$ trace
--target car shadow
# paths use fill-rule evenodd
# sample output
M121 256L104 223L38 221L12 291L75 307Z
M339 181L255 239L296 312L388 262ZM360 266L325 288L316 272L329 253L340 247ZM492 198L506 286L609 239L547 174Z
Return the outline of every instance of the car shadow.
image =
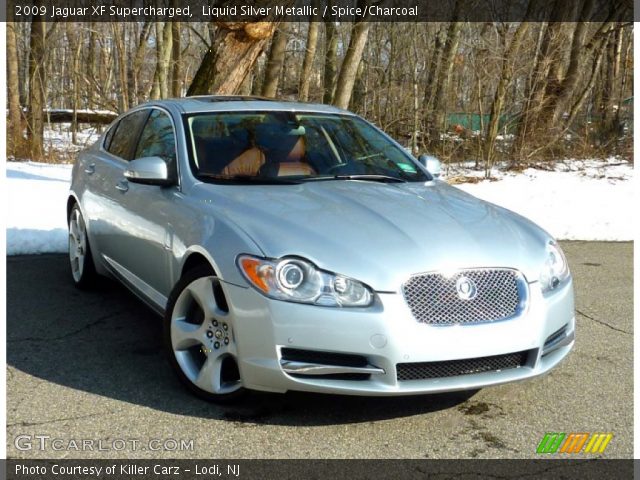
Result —
M175 414L225 420L237 423L311 426L356 423L419 415L451 408L459 405L472 397L476 391L431 395L400 397L359 397L291 392L283 394L252 393L233 405L211 404L194 397L180 385L164 356L161 335L161 319L133 295L116 283L105 279L93 290L82 292L73 287L65 255L7 257L7 365L44 380L78 390Z

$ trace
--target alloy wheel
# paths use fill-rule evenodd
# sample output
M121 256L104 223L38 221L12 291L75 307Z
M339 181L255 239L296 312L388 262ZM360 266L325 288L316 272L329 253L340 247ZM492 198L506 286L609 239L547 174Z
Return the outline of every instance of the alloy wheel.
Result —
M188 381L200 390L215 395L226 395L240 390L242 385L236 361L237 353L234 336L232 316L220 305L215 293L215 288L219 288L217 278L213 276L202 276L188 283L178 296L171 312L170 325L171 346L178 366Z
M81 282L85 267L87 251L87 240L86 227L80 210L76 207L72 211L69 222L69 256L72 274L76 283Z

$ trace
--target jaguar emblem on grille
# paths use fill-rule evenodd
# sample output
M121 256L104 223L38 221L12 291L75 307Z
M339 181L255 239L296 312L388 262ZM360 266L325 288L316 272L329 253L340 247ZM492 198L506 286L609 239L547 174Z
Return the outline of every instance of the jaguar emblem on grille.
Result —
M477 294L477 288L475 282L471 279L465 276L461 276L456 282L456 290L459 298L463 300L471 300L475 298Z

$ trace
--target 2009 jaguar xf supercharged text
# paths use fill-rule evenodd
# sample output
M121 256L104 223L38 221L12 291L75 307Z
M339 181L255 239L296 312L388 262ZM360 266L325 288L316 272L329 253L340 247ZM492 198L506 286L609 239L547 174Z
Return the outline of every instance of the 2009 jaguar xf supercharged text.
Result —
M477 388L534 377L555 367L573 347L575 323L572 279L562 250L548 234L522 216L475 198L433 177L438 162L411 157L395 141L356 115L333 107L236 97L193 97L147 103L120 116L93 146L81 153L74 167L68 205L70 266L77 286L89 287L96 274L114 276L164 317L164 335L170 362L182 382L197 395L214 400L232 400L247 389L279 392L294 390L364 395L404 395Z

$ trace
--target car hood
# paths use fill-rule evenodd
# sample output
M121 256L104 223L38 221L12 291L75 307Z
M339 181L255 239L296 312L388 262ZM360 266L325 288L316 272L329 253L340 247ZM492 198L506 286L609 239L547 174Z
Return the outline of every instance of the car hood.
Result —
M364 181L319 181L290 185L199 185L199 192L217 215L222 214L252 238L267 257L298 256L308 259L319 267L360 280L378 291L398 291L411 274L439 270L486 267L506 267L520 270L529 282L536 281L545 258L545 244L551 237L527 219L505 209L480 200L440 181L425 183L389 184Z

